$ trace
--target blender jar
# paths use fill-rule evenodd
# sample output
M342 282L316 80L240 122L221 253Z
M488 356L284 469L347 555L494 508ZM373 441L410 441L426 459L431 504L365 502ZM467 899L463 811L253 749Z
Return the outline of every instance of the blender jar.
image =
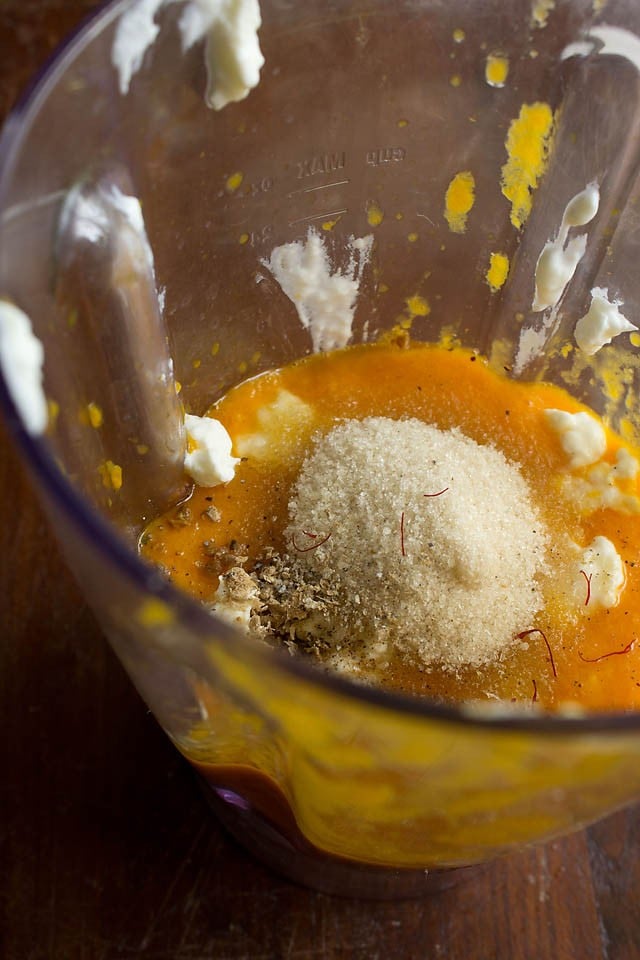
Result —
M636 277L638 88L640 10L625 0L563 2L436 0L307 2L263 0L260 42L265 60L258 86L244 99L213 111L206 103L207 74L202 42L181 49L181 16L199 3L146 4L147 22L159 27L124 88L113 46L131 3L114 2L89 21L57 56L14 112L0 142L0 296L27 314L44 349L45 432L29 431L12 391L5 349L1 406L77 579L133 681L174 743L202 774L216 811L243 844L287 875L325 890L380 896L420 893L458 869L580 826L636 798L640 789L636 716L529 716L446 707L356 685L254 643L183 595L137 556L137 540L147 521L185 496L183 410L199 414L241 379L296 360L314 349L310 333L264 263L276 246L319 234L336 270L348 271L351 239L372 236L370 261L362 268L351 342L365 342L397 328L426 343L446 340L479 350L514 376L566 384L631 440L637 441L636 358L616 345L617 390L598 360L586 371L561 349L595 286L617 288L631 316L640 293ZM592 182L600 186L600 210L575 278L552 317L532 311L535 266L544 244L557 233L567 202ZM406 303L417 294L429 308L411 312Z

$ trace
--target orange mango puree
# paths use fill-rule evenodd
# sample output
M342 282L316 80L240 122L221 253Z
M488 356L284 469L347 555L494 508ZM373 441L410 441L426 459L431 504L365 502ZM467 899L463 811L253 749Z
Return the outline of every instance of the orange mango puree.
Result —
M243 438L261 433L266 440L262 455L243 458L231 483L213 488L195 488L187 502L150 524L141 540L143 556L163 567L176 585L204 602L213 602L218 583L214 548L231 548L248 557L247 570L268 546L282 552L292 547L282 541L291 489L314 436L329 430L342 419L372 416L421 419L442 429L458 428L478 443L491 443L519 466L553 539L568 537L584 548L598 535L611 540L622 560L627 578L616 607L590 608L586 576L584 600L578 598L571 618L550 602L533 623L522 624L522 632L531 630L494 664L452 673L436 665L421 669L397 662L378 678L381 685L441 701L499 700L553 710L571 705L588 710L630 710L640 706L640 585L640 515L600 508L590 513L563 492L569 472L568 457L543 412L551 407L573 413L587 409L563 390L546 383L519 383L492 371L484 359L464 349L415 344L403 349L394 344L360 346L313 356L239 384L213 406L210 413L222 422L234 442L234 454L240 454ZM277 402L284 390L305 404L300 417L288 424ZM619 447L631 448L607 429L607 449L602 460L613 462ZM620 481L625 493L637 494L638 480Z

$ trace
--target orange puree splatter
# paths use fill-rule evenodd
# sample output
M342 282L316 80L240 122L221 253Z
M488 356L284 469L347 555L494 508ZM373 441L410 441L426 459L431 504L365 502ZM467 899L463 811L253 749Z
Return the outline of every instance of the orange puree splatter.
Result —
M380 225L384 218L384 213L375 201L371 201L367 206L367 218L368 224L372 227L376 227Z
M611 540L625 565L626 581L617 605L609 609L590 607L589 585L584 575L584 597L578 596L570 616L551 600L533 624L522 624L522 635L501 659L484 667L450 672L435 666L421 669L397 662L378 679L382 684L439 700L505 700L554 710L569 704L592 710L624 710L640 707L640 515L601 508L591 512L561 492L568 473L567 456L543 412L551 407L573 413L587 409L558 387L542 383L518 383L494 372L482 358L460 348L413 344L406 348L389 344L360 346L311 357L239 384L214 406L210 413L222 422L234 441L234 453L255 449L250 438L261 435L262 452L242 460L231 483L211 489L196 488L188 501L151 524L142 538L142 553L165 568L174 583L205 602L212 602L218 585L219 562L215 551L230 550L248 557L247 570L268 546L283 552L289 494L314 435L327 432L341 420L374 416L420 419L441 429L456 427L479 443L490 442L518 464L553 540L559 544L567 535L584 548L598 535ZM613 463L624 442L607 429L606 462ZM620 481L627 494L638 495L638 479Z
M496 292L503 286L507 279L509 271L509 259L506 254L497 252L492 252L490 256L490 263L486 275L486 280L492 291Z
M504 86L506 82L509 70L509 61L507 57L498 53L490 53L487 58L485 68L485 78L487 83L493 87L500 88Z
M507 163L502 167L502 192L511 203L511 223L520 230L532 210L532 196L546 169L551 146L554 126L554 116L550 106L542 101L531 104L523 104L518 117L513 120L510 126L505 145L508 157Z
M467 218L475 202L475 179L471 171L462 171L455 175L449 184L445 196L445 218L451 231L455 233L462 233L466 230Z

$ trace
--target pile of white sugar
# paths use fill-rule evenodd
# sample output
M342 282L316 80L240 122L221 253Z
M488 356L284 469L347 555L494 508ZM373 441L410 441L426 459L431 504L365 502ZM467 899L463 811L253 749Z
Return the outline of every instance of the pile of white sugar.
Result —
M549 537L518 467L490 445L477 443L456 430L443 431L414 419L371 418L344 422L319 440L301 469L289 508L290 523L286 532L290 558L310 583L331 583L335 601L315 605L310 626L331 661L384 660L396 653L417 664L439 663L449 668L487 663L511 645L518 634L532 627L534 617L543 605L541 583L546 573L546 556Z

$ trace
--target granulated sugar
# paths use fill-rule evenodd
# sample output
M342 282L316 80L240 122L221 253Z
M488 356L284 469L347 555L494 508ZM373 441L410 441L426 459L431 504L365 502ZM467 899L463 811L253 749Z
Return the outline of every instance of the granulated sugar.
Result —
M313 602L313 632L324 657L347 663L358 657L382 661L396 652L419 664L439 663L449 668L487 663L512 644L518 634L531 627L535 615L543 605L541 582L546 571L548 536L520 470L491 445L480 445L456 430L443 431L414 419L397 421L378 417L344 422L321 439L303 465L289 507L290 524L286 532L297 585L302 582L331 584L331 603ZM290 636L310 633L301 610L288 627Z

